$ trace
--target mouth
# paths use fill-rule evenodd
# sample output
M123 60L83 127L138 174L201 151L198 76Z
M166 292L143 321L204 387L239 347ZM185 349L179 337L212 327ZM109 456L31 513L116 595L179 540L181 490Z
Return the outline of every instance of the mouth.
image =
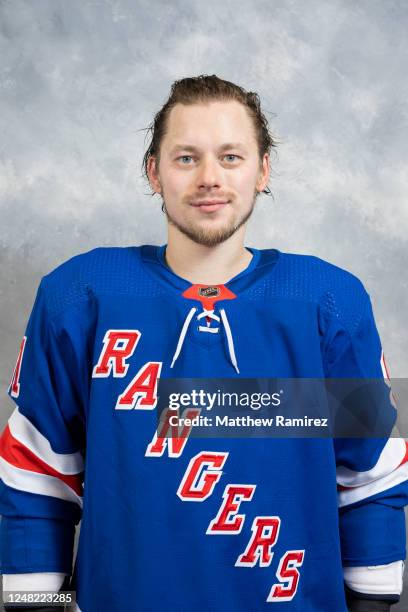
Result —
M209 200L203 200L191 203L192 206L197 208L204 212L214 212L225 206L229 204L229 200L207 199Z

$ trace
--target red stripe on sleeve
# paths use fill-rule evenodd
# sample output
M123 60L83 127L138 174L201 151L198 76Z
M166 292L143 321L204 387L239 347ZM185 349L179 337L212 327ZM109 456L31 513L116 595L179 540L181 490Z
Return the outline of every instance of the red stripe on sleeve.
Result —
M82 497L83 493L82 484L82 472L78 475L68 475L60 473L33 453L29 448L24 445L13 436L7 424L0 439L0 456L9 463L18 468L58 478L74 490L77 495Z
M408 442L406 441L405 440L406 450L405 455L401 462L398 466L399 467L408 461Z

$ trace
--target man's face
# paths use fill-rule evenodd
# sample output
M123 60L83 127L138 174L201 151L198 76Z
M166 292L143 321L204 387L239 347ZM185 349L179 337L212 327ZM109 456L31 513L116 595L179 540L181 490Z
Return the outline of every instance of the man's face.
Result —
M151 157L149 176L154 189L162 195L168 221L195 242L208 246L213 246L227 240L248 220L253 210L258 192L265 188L269 174L268 155L265 154L261 168L253 124L244 106L236 101L186 105L177 104L171 111L168 118L167 131L161 143L159 167L155 167Z

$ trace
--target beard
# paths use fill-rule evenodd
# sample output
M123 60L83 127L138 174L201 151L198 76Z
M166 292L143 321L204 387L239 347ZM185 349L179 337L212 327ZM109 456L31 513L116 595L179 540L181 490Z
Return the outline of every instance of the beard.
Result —
M162 200L162 209L166 216L168 223L176 227L179 231L198 244L209 247L213 247L220 244L228 239L240 228L247 222L253 213L257 197L260 193L255 189L250 209L240 218L231 220L230 222L226 223L224 227L220 227L215 229L200 227L192 222L188 223L181 223L172 217L169 213L165 204L164 197Z

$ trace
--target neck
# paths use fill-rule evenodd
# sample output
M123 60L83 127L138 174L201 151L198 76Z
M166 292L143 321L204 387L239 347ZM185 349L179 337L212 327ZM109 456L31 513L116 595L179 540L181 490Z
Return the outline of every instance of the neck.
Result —
M169 227L166 251L166 261L169 267L179 276L194 284L205 284L209 285L224 284L247 267L252 258L252 254L244 247L244 227L240 228L234 235L219 245L208 247L194 242L175 228Z

